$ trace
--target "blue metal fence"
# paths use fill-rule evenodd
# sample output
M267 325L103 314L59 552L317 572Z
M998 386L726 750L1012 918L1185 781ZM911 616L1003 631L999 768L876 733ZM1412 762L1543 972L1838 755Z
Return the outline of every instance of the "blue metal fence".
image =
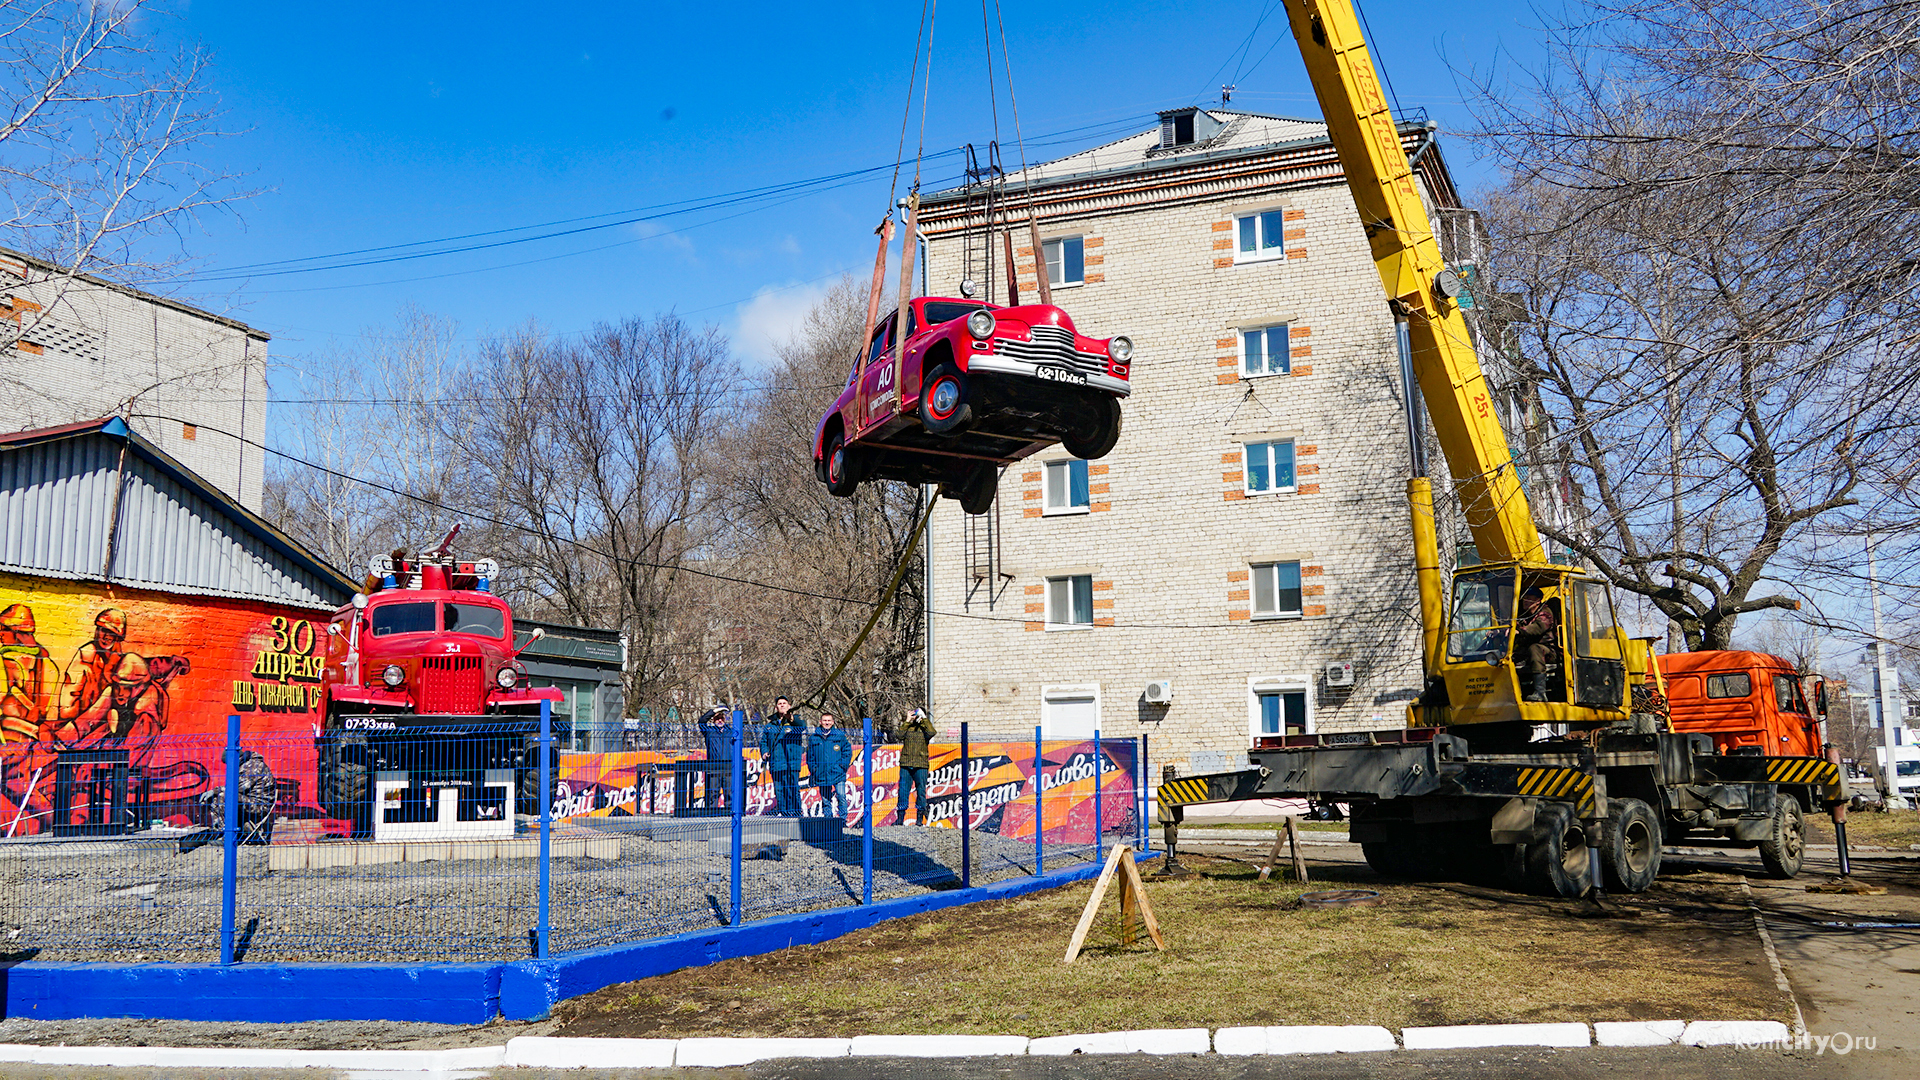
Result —
M373 717L329 735L244 734L235 716L224 739L163 737L144 747L49 748L41 782L26 789L0 846L0 958L123 962L496 960L548 956L801 911L861 904L932 890L963 889L1100 859L1109 844L1146 842L1145 738L1044 739L1040 730L978 733L969 726L934 746L926 792L902 792L897 747L879 743L870 720L851 733L848 776L817 784L808 772L801 815L779 815L757 734L737 712L705 747L673 745L685 733L643 732L644 752L560 756L545 706L540 716L447 730L405 729ZM194 761L205 789L164 803L144 797L152 775ZM706 754L715 745L733 748L723 761Z

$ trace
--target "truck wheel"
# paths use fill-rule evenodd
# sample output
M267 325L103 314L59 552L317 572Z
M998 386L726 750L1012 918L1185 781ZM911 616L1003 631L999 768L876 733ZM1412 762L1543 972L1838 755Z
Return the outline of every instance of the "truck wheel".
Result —
M322 760L320 783L323 808L330 817L352 822L354 835L362 838L371 834L370 772L365 762L341 755L338 750L328 750Z
M1418 879L1430 876L1430 862L1419 845L1408 838L1386 841L1361 843L1363 855L1369 867L1386 878Z
M515 812L520 815L538 816L541 811L538 758L539 754L537 747L529 749L527 756L528 766L518 771L515 776L516 803ZM558 745L549 745L549 776L551 781L557 783L560 777L560 751Z
M826 487L830 495L841 498L848 498L854 494L863 478L859 454L845 445L844 430L835 430L828 442L825 452Z
M1804 848L1804 836L1802 814L1797 800L1783 792L1776 792L1773 811L1769 820L1768 837L1760 842L1759 849L1763 864L1771 876L1783 879L1797 877L1802 867Z
M1114 448L1121 433L1121 409L1117 399L1102 394L1079 422L1063 432L1061 441L1064 449L1075 457L1092 460L1104 457Z
M1533 840L1520 848L1520 872L1523 886L1529 891L1542 895L1572 898L1586 894L1591 884L1591 854L1586 843L1584 830L1568 803L1541 803L1536 813Z
M1609 800L1607 819L1603 827L1602 866L1609 889L1625 893L1640 893L1651 887L1657 875L1662 855L1662 841L1659 819L1648 804L1638 799L1618 798Z
M953 365L942 363L925 378L921 392L919 412L923 427L929 432L942 435L956 433L964 429L973 417L968 399L966 378Z

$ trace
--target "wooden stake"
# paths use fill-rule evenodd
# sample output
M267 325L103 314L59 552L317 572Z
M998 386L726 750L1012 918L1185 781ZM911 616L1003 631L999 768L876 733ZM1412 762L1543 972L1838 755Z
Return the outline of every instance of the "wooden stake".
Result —
M1288 816L1285 820L1286 833L1290 842L1294 872L1298 883L1304 885L1309 884L1309 878L1299 839L1298 819L1294 816Z
M1259 869L1258 880L1263 882L1267 881L1274 867L1278 865L1286 838L1285 829L1277 828L1274 842L1263 865Z
M1105 894L1118 869L1123 880L1122 885L1122 944L1133 944L1132 921L1136 910L1157 950L1165 951L1164 940L1152 912L1130 845L1121 844L1112 849L1070 940L1063 963L1071 964L1081 952Z

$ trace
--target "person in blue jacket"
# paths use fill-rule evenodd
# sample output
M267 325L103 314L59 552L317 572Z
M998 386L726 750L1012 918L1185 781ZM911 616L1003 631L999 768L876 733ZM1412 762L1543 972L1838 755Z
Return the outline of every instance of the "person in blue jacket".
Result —
M843 792L852 758L852 745L846 733L838 728L834 714L822 711L818 719L818 726L810 732L805 753L809 784L817 790L820 801L821 816L846 817L846 802Z
M789 698L783 695L775 698L773 715L768 716L761 740L764 767L770 772L775 790L776 815L796 817L800 814L799 774L802 767L806 729L802 717L793 709Z

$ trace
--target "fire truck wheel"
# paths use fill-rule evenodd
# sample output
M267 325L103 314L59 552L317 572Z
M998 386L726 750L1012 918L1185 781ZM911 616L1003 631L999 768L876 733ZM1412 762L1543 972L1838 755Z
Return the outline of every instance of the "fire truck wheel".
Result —
M538 763L538 750L528 751L528 767L519 770L515 777L516 799L516 814L536 816L540 813L540 777ZM560 776L560 751L558 746L549 746L549 779L557 783Z
M1767 838L1761 841L1759 849L1763 864L1771 876L1784 879L1796 877L1801 870L1804 852L1804 835L1802 815L1798 801L1785 792L1776 791L1773 811L1770 817Z
M934 369L924 380L920 400L920 417L923 427L929 432L942 435L956 433L964 429L972 419L972 410L968 400L966 377L950 364L943 363Z
M842 498L852 497L863 478L859 453L847 447L843 431L836 429L830 438L825 453L826 482L829 494Z
M1099 396L1093 408L1083 415L1078 423L1070 426L1062 434L1062 447L1075 457L1092 460L1104 457L1114 448L1121 433L1121 410L1118 400L1103 394Z
M1609 890L1627 893L1640 893L1651 887L1657 875L1661 860L1662 842L1659 818L1647 803L1634 798L1613 798L1608 800L1608 814L1602 830L1601 862Z
M365 762L341 756L337 751L329 751L323 761L321 783L321 794L326 812L332 817L353 822L355 834L364 834L370 828L370 772Z
M969 515L985 514L992 507L997 491L998 469L990 463L982 463L973 467L960 487L957 493L962 510Z
M1522 884L1530 891L1543 895L1576 898L1586 893L1591 884L1591 854L1586 843L1584 830L1569 804L1548 802L1540 804L1536 812L1533 840L1522 846L1520 855Z

